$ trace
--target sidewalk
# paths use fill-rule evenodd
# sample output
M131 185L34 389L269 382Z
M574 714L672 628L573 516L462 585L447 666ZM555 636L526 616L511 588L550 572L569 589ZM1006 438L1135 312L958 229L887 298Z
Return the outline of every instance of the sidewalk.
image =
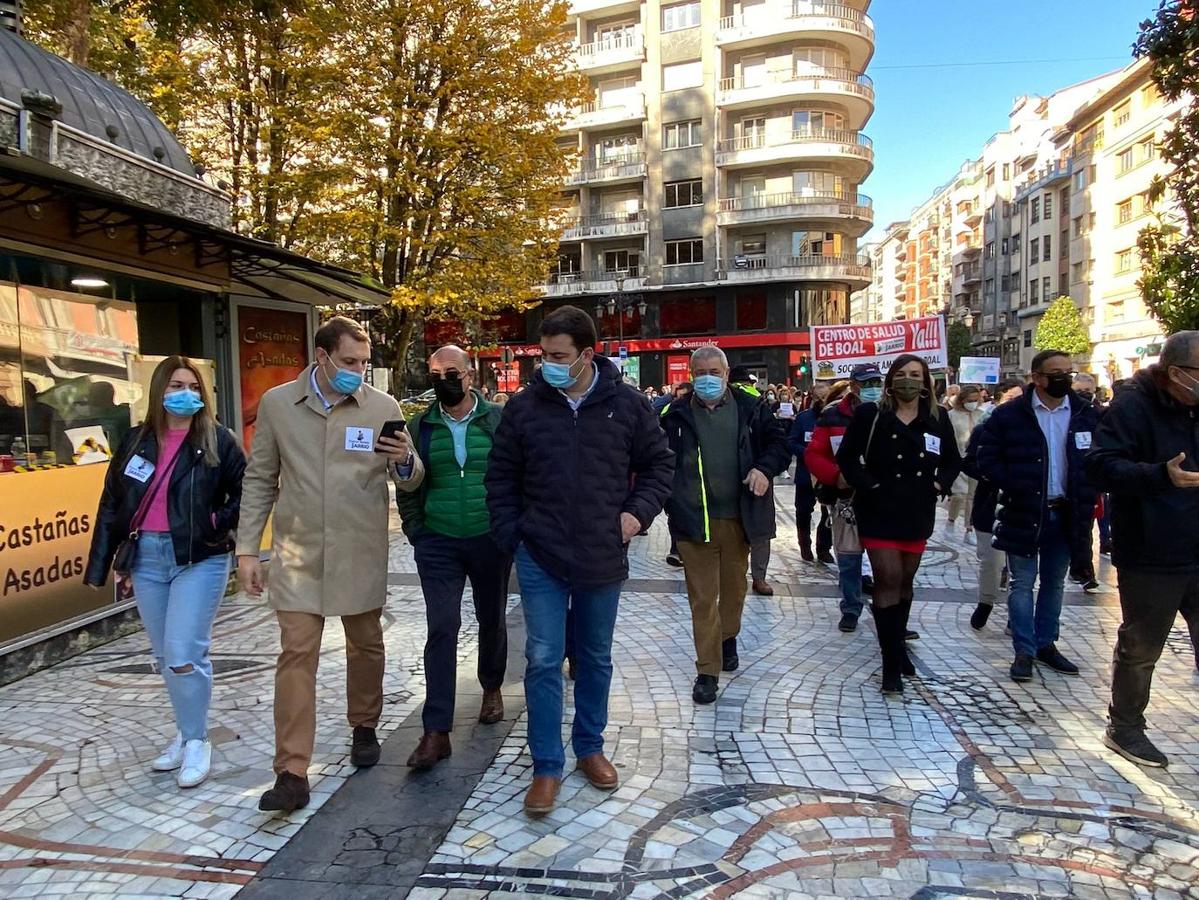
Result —
M663 565L668 540L661 522L632 545L632 573L617 629L609 746L623 786L605 795L571 774L556 812L535 823L519 806L530 775L518 672L524 634L514 606L506 723L455 731L455 757L431 773L413 775L402 765L419 732L424 611L407 546L396 533L386 631L389 659L381 766L351 777L344 710L344 640L335 624L326 632L311 808L286 819L257 812L257 795L270 784L272 665L277 641L273 617L261 604L238 597L222 609L215 637L214 774L201 788L181 793L170 775L150 773L148 763L170 736L168 702L138 634L0 690L0 897L131 895L159 897L388 897L575 896L1182 897L1199 881L1199 678L1185 629L1176 629L1157 672L1149 719L1171 769L1144 772L1100 746L1118 613L1109 565L1102 563L1100 596L1068 588L1061 647L1085 669L1076 679L1039 671L1031 685L1011 684L1002 608L981 635L967 624L974 604L973 549L940 526L918 581L914 651L920 673L901 702L878 694L877 651L868 615L853 636L836 632L835 572L798 561L788 487L782 487L772 578L778 594L748 601L739 672L722 680L722 699L710 708L693 705L689 614L680 572ZM465 687L473 676L473 631L465 626L459 675ZM477 688L459 704L463 727L477 710Z

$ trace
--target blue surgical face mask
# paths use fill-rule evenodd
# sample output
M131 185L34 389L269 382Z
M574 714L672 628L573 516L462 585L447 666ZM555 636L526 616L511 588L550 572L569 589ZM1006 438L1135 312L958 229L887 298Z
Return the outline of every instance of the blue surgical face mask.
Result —
M189 389L183 389L172 392L165 393L163 399L163 406L167 412L180 417L188 417L192 416L204 407L204 403L199 393Z
M547 384L558 389L568 389L576 384L579 376L572 371L577 363L582 361L582 355L572 364L543 361L541 368L542 375ZM585 367L579 366L579 374Z
M693 381L693 388L695 393L702 401L713 401L719 399L725 392L725 380L717 375L706 374L697 376Z
M334 390L342 394L348 395L356 392L363 382L364 376L360 373L338 367L334 364L335 373L329 380L330 384ZM327 358L328 362L332 363L331 359Z
M880 385L875 387L864 387L860 389L860 399L865 402L876 403L880 402L884 391Z

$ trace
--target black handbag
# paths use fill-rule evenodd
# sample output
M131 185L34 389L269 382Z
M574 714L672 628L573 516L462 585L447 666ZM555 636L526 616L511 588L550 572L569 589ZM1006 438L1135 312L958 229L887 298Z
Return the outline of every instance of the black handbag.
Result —
M165 482L169 481L169 472L158 480L153 490L144 497L131 522L129 535L118 546L113 560L112 569L115 575L126 577L130 575L136 556L140 527L155 496Z

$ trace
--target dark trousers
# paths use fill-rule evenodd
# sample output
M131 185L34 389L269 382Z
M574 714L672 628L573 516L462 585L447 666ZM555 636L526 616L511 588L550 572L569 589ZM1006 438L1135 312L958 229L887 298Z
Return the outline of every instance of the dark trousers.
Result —
M1160 574L1119 570L1118 579L1123 620L1119 629L1115 651L1111 704L1109 712L1112 727L1115 732L1140 732L1145 728L1144 712L1149 701L1153 673L1176 617L1181 612L1194 636L1199 617L1199 573L1181 574Z
M478 678L484 690L499 689L503 684L507 660L506 603L512 560L499 549L490 535L468 538L455 538L425 531L414 543L414 554L426 605L427 637L424 652L426 698L422 718L426 732L450 732L453 726L462 599L466 581L470 581L476 618L479 627Z
M795 483L796 515L797 529L801 543L806 543L811 533L811 518L817 504L817 497L809 477L802 477ZM821 511L816 534L816 552L831 551L832 543L832 534L828 506L821 503Z

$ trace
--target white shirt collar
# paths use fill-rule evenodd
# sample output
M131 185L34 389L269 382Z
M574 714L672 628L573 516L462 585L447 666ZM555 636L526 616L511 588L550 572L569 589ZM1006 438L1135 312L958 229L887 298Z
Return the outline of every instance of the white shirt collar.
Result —
M1057 407L1050 407L1043 402L1035 388L1032 392L1034 410L1036 408L1043 409L1050 413L1054 413L1063 409L1070 410L1070 401L1068 396L1064 398L1062 403Z

